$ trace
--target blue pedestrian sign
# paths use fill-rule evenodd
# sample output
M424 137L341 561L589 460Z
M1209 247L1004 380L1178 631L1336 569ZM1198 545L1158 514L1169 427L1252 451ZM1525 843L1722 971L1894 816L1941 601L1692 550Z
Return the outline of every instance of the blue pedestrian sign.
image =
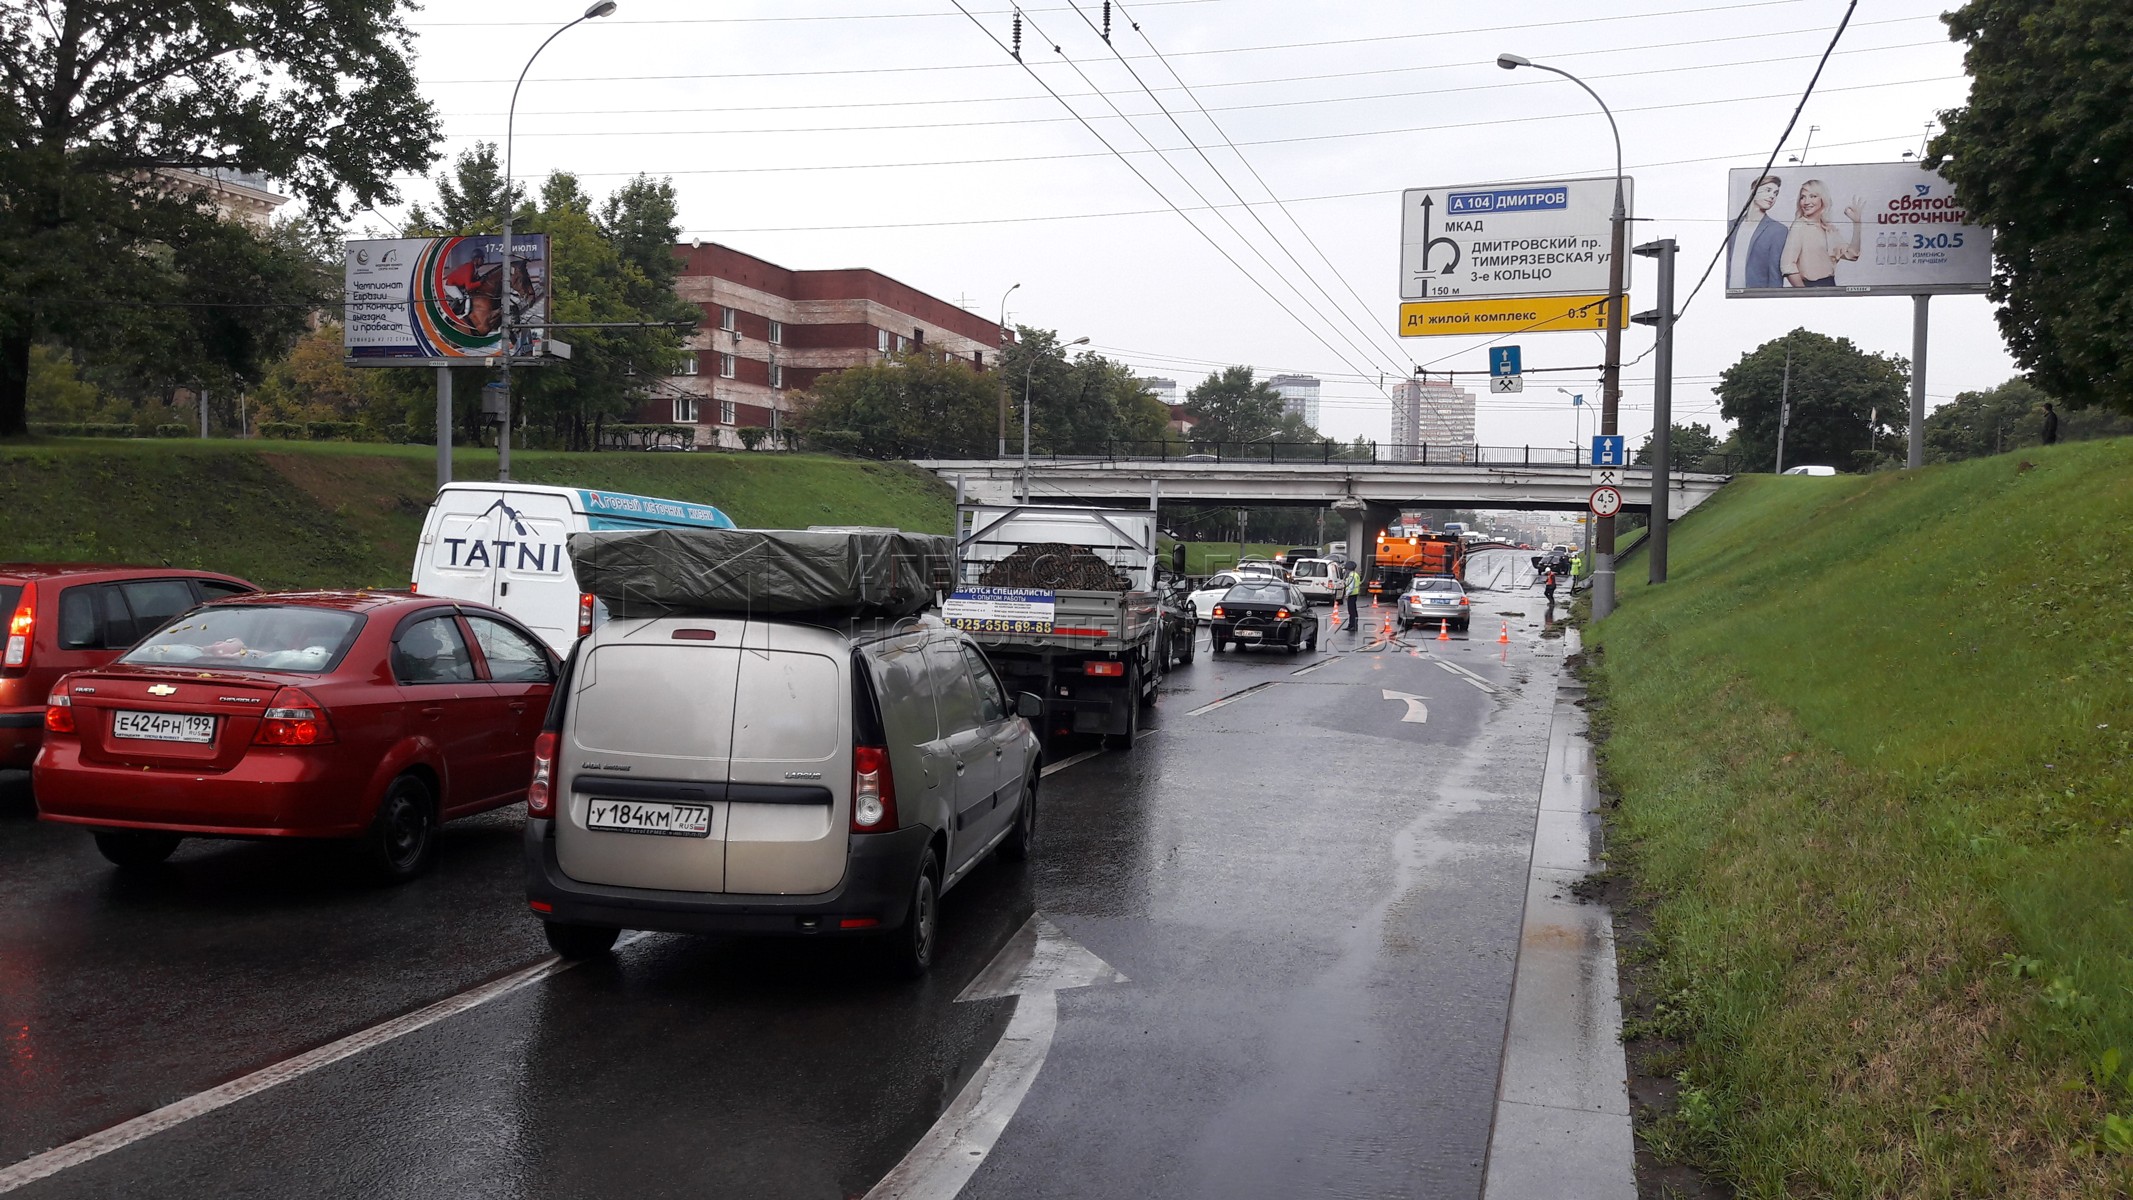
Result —
M1521 351L1519 346L1499 346L1490 349L1490 375L1494 377L1517 376L1522 374L1521 365Z
M1615 435L1594 435L1592 442L1592 452L1591 465L1597 467L1626 466L1626 435Z

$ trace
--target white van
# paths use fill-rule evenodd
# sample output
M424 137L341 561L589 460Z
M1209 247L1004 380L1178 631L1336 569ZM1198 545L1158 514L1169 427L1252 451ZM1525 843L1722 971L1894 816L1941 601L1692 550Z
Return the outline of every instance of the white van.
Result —
M733 521L711 505L591 489L501 482L454 482L441 488L425 519L413 571L412 589L420 594L465 599L493 605L516 617L562 656L593 623L596 603L591 595L580 592L567 555L567 537L572 533L596 530L662 528L735 528Z

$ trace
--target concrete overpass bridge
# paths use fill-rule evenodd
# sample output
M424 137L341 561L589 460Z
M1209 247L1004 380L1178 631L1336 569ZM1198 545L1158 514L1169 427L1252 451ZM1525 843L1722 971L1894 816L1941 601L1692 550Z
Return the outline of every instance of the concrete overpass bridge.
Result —
M1198 504L1335 508L1348 516L1350 545L1368 545L1363 529L1391 524L1402 507L1585 511L1594 481L1590 464L1507 461L1509 453L1495 461L1421 463L1359 460L1197 461L1177 458L1063 457L1033 459L1027 473L1027 502L1135 507L1155 502ZM965 503L1012 504L1024 498L1024 469L1020 459L922 460L917 463L957 488ZM1677 518L1712 496L1731 476L1677 472L1671 479L1669 512ZM1649 512L1651 500L1651 470L1635 467L1623 469L1620 486L1626 512Z

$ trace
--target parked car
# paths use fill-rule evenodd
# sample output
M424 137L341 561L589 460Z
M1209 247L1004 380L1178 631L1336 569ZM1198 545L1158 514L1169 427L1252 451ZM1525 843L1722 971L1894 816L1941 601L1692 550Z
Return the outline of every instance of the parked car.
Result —
M1161 581L1158 591L1160 609L1164 624L1165 639L1164 664L1168 667L1190 664L1196 657L1197 619L1190 605L1191 588L1184 580L1172 577Z
M1781 474L1788 475L1813 476L1833 476L1838 473L1834 467L1825 465L1802 465L1785 469Z
M1332 604L1343 574L1338 563L1326 558L1306 558L1294 560L1289 564L1294 584L1308 602Z
M0 564L0 613L9 614L4 656L0 656L0 768L28 769L43 742L46 699L58 679L69 672L102 666L166 621L204 602L256 591L254 585L238 577L211 572L154 567L70 564Z
M1463 631L1469 629L1471 618L1471 602L1462 584L1456 579L1446 576L1417 576L1399 597L1397 615L1403 629L1420 626L1427 628L1441 627L1439 623L1448 622L1449 626Z
M1028 720L1043 711L1040 696L1008 693L974 640L929 615L889 625L864 619L841 627L775 618L694 616L607 623L576 649L537 753L525 837L530 906L557 952L572 959L605 953L621 928L691 933L880 936L898 971L921 974L933 959L939 899L994 849L1015 860L1029 855L1035 831L1040 744Z
M351 839L377 874L395 880L416 876L432 865L438 823L521 799L533 774L533 749L560 664L536 635L498 608L400 593L315 592L262 594L222 600L165 625L106 667L67 675L51 690L33 779L41 819L87 827L107 859L125 868L160 863L187 837Z
M1247 578L1228 591L1212 610L1211 635L1213 652L1222 653L1228 645L1281 645L1293 654L1302 651L1316 652L1318 639L1318 622L1306 600L1294 586L1272 580Z

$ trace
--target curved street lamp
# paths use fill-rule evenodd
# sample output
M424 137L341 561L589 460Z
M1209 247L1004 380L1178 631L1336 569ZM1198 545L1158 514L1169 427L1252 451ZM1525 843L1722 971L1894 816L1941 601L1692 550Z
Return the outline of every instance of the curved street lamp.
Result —
M502 234L503 254L500 277L500 324L502 397L504 410L499 440L498 479L510 481L511 394L510 385L510 362L513 349L512 315L512 222L515 208L512 198L512 157L516 101L525 77L536 58L562 33L584 21L612 14L618 7L616 0L599 0L584 11L582 15L555 30L529 57L515 82L507 114L507 128L501 201L504 209Z
M1003 459L1007 456L1007 423L1008 403L1007 384L1003 370L1000 383L998 413L998 440L996 457ZM1003 295L1000 307L1000 317L996 327L999 334L998 360L997 367L1004 364L1004 354L1007 343L1007 332L1004 324L1007 301L1014 291L1023 286L1018 282L1010 287Z
M1610 109L1595 91L1572 73L1505 52L1497 57L1497 65L1506 70L1528 67L1556 74L1576 84L1592 98L1607 118L1614 139L1616 163L1607 308L1606 345L1599 433L1610 436L1618 432L1621 341L1623 325L1623 278L1626 267L1626 213L1621 143L1618 127ZM1592 559L1593 619L1602 619L1612 611L1615 597L1613 559L1615 548L1615 519L1609 516L1598 520L1596 552Z

